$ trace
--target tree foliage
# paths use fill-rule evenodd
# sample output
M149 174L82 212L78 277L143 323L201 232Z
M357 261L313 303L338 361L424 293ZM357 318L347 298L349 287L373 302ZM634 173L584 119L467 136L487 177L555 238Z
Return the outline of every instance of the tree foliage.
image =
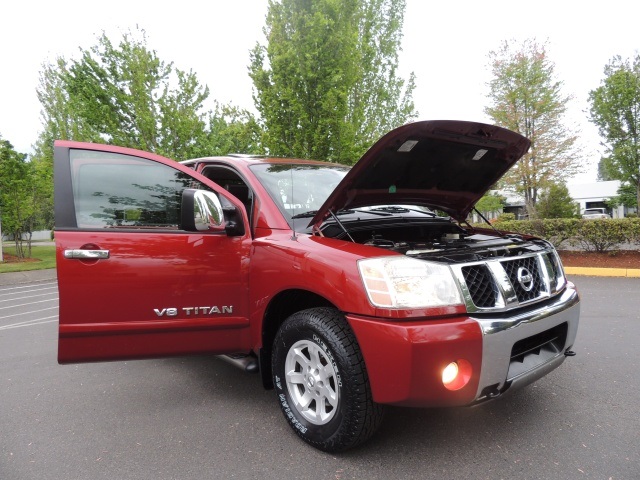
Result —
M571 196L567 187L564 183L551 183L547 189L542 193L536 206L536 213L538 218L578 218L579 204L574 201Z
M325 159L351 164L381 135L415 117L412 95L414 84L413 74L406 82L398 76L397 69L405 4L404 0L270 0L264 32L267 40L267 46L258 45L252 50L249 72L254 84L254 101L265 125L264 143L270 154Z
M156 52L147 48L145 35L143 30L140 39L125 33L116 47L104 33L99 37L97 45L82 51L80 59L70 61L67 69L62 72L61 79L73 109L88 127L92 135L96 133L103 139L117 145L141 149L173 158L183 159L191 156L198 139L203 135L205 128L205 114L203 104L209 94L208 87L201 85L194 73L174 68L173 63L166 63L159 59Z
M20 258L29 257L31 253L31 234L37 228L45 226L51 220L48 209L43 207L43 202L47 202L50 197L50 177L47 169L37 162L29 162L26 154L18 153L9 141L0 138L0 216L3 234L10 234L14 238L16 254Z
M635 186L627 183L621 183L621 184L617 191L617 196L613 197L606 202L607 206L611 208L616 208L620 206L631 207L637 207L637 190Z
M589 95L590 107L590 119L597 126L607 148L605 157L601 159L600 168L608 178L622 180L636 187L636 206L640 208L640 54L636 54L635 58L624 60L618 56L612 59L605 67L604 71L605 77L598 88L591 91Z
M68 60L58 57L54 63L43 65L37 91L42 107L43 130L36 143L36 158L51 158L51 143L56 139L109 143L148 151L179 160L198 156L230 153L223 149L228 145L243 153L256 153L260 150L256 121L251 113L229 105L215 105L214 112L204 107L210 93L208 87L200 83L195 73L176 68L172 62L166 62L159 58L156 51L148 48L144 30L124 34L118 42L114 42L103 33L92 48L80 49L80 58Z
M598 163L597 176L597 181L610 181L615 179L609 174L607 170L607 166L606 165L607 159L605 158L601 158Z
M489 84L490 90L489 97L490 105L485 110L495 123L524 135L531 140L531 149L503 178L504 186L523 195L530 215L534 212L540 190L555 182L562 182L579 171L579 153L575 147L576 135L563 124L563 117L571 97L562 94L562 82L555 79L554 66L546 53L546 45L538 43L534 40L527 40L519 45L505 41L498 50L490 52L489 57L493 77Z
M261 142L262 138L262 131L258 122L249 111L230 105L222 105L216 102L214 110L210 112L208 121L209 129L199 146L201 153L198 155L225 155L231 153L258 154L264 154L265 152Z
M476 204L475 209L484 214L495 212L500 212L506 204L507 199L503 196L496 192L491 192L484 195Z

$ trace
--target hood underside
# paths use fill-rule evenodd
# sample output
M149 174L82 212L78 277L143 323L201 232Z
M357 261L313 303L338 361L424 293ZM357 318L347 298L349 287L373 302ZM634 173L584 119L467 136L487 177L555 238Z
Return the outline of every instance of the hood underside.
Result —
M318 211L309 225L319 225L330 213L345 209L368 206L401 204L422 205L445 212L457 220L463 221L476 203L529 149L530 141L522 135L500 127L480 123L459 121L424 121L408 124L391 131L374 144L347 174Z

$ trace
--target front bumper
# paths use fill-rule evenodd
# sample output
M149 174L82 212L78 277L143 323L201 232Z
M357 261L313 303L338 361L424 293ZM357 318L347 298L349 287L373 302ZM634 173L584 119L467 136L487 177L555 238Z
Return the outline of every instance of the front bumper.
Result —
M562 293L546 302L513 312L468 316L406 322L389 322L351 315L346 315L360 345L365 361L374 399L378 403L423 407L468 405L486 401L530 384L559 366L565 360L565 352L572 347L576 336L579 319L579 296L574 286L569 283ZM472 375L467 385L457 391L449 391L442 383L442 369L452 361L466 360L472 367Z

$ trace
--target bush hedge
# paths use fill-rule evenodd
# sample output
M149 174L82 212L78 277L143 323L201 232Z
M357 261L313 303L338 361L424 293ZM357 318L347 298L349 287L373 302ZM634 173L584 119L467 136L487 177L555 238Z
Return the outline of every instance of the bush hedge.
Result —
M506 221L499 219L494 223L495 229L529 235L534 235L548 240L557 248L570 246L589 251L602 252L615 249L624 244L629 244L640 247L640 218L624 218L622 219L601 219L595 220L573 219L510 220Z

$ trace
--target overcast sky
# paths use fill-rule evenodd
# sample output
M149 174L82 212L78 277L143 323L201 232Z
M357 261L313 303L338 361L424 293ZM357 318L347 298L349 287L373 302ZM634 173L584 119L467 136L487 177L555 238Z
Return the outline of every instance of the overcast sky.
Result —
M612 0L606 2L550 1L525 2L514 0L489 2L461 0L446 2L407 0L400 68L405 79L412 70L417 78L414 100L420 119L456 119L488 122L482 110L487 103L488 53L499 48L502 40L521 41L526 38L535 38L540 42L548 41L548 54L555 65L557 78L564 82L564 93L574 96L566 119L580 131L585 154L585 173L575 178L574 184L595 180L595 167L602 151L597 131L587 120L588 92L601 84L604 66L613 56L632 57L640 48L640 2ZM212 99L253 110L252 85L247 73L249 51L257 41L264 43L263 29L268 0L145 2L115 0L96 2L60 0L36 1L12 1L0 9L3 21L0 30L0 135L22 153L30 152L40 130L39 105L35 93L42 64L58 57L75 58L79 49L92 47L103 30L115 41L128 29L144 28L148 36L148 47L156 51L163 61L173 61L178 68L194 71L201 82L210 86Z

